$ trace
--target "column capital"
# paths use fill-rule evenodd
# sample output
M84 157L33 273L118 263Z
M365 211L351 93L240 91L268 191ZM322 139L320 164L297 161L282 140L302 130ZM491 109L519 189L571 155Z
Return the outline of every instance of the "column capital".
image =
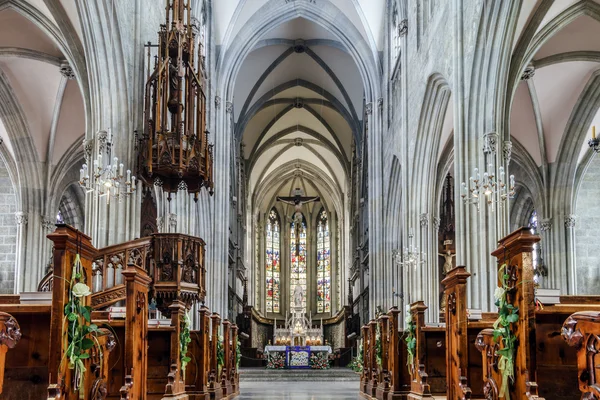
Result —
M42 227L47 231L52 233L55 223L50 217L44 216L42 214Z
M489 132L484 135L483 140L484 138L483 150L484 154L496 154L497 150L498 138L498 134L495 132Z
M539 222L540 230L542 232L546 232L551 230L552 224L552 219L550 218L546 218L548 219L544 219Z
M427 227L429 220L429 214L427 213L424 213L420 214L420 223L421 227Z
M567 216L565 216L565 221L564 221L566 229L567 228L574 228L576 224L576 216L575 214L571 214Z
M507 166L509 165L511 160L512 154L512 150L513 146L512 142L509 140L503 142L503 157Z
M15 217L17 225L27 225L28 221L28 214L24 212L20 211L15 213Z

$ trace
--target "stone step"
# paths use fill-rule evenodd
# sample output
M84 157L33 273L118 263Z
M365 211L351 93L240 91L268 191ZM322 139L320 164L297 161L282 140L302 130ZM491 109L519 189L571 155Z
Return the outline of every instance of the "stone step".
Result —
M258 368L247 368L245 369L240 369L240 382L247 382L274 381L332 381L336 382L359 381L360 375L349 369L335 368L324 370L301 369L279 370L274 370Z

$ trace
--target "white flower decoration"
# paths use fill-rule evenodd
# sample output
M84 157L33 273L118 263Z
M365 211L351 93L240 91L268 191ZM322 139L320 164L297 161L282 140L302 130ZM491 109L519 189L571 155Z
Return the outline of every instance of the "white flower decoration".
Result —
M410 305L406 305L405 310L405 319L406 323L410 323L412 322L411 307Z
M494 295L495 300L499 300L503 297L505 293L505 289L501 287L497 287L495 290Z
M72 289L72 292L74 296L79 298L87 296L92 294L89 287L85 284L81 282L79 282L74 285Z

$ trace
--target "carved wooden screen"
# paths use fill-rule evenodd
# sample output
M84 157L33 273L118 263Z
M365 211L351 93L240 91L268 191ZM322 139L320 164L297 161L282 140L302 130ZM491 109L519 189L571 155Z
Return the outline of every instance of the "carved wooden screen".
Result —
M141 214L140 237L145 237L149 236L154 233L158 233L157 222L157 209L156 204L153 197L151 189L146 189L144 195L142 203Z

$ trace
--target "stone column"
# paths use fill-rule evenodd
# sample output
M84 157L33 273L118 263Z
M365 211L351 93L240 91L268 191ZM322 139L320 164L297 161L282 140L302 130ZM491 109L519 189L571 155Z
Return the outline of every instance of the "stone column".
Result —
M14 291L16 295L21 292L24 284L21 280L21 275L25 272L24 263L26 249L24 245L26 242L28 218L28 214L24 212L20 211L15 213L15 217L17 225L16 255L16 260L14 284Z

